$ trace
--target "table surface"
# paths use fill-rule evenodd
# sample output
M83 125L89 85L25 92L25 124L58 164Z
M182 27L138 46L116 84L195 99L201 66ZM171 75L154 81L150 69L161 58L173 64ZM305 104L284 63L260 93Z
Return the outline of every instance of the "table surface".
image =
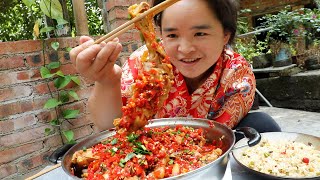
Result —
M238 164L235 160L231 154L228 156L230 156L229 161L227 166L225 175L223 179L221 180L263 180L263 178L254 174L249 172ZM47 173L35 179L38 180L72 180L72 178L67 175L63 170L62 167L60 167ZM47 168L48 168L51 166L47 166L44 170Z

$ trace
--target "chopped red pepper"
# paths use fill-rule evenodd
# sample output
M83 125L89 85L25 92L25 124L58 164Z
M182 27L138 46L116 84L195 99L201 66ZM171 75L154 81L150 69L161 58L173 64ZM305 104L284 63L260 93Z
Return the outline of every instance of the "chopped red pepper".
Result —
M304 157L302 160L304 163L309 164L309 158Z

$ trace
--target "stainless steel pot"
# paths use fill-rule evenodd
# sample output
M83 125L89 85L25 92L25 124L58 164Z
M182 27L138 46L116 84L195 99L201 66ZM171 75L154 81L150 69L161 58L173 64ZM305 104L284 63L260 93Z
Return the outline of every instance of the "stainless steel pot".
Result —
M300 133L288 132L267 132L265 133L261 133L262 140L265 139L269 141L276 141L276 142L280 140L289 141L293 141L303 143L307 145L311 144L316 148L314 149L320 150L320 137L317 137L310 135ZM310 180L320 179L320 176L304 178L303 178L281 177L263 173L258 171L253 170L249 168L245 165L241 163L240 158L242 154L243 149L239 148L247 145L246 141L244 139L240 140L235 144L234 149L232 152L232 154L237 163L248 172L253 173L260 179L296 179L303 180L301 179Z
M172 127L179 125L188 126L196 128L201 128L204 130L206 138L210 140L218 140L222 138L222 145L223 154L216 160L204 166L193 171L170 178L166 178L166 180L177 179L199 179L203 180L208 179L222 179L226 169L227 163L229 159L229 153L232 149L235 143L235 136L234 132L238 132L244 134L250 140L246 143L250 146L257 144L261 138L260 134L255 130L249 127L232 130L226 126L211 120L206 119L192 118L168 118L156 119L150 120L147 126L151 128L167 126ZM62 161L62 165L63 169L67 174L75 179L79 179L78 177L74 176L70 173L72 155L77 151L83 149L83 147L90 147L94 145L99 143L108 137L115 135L115 130L111 129L92 136L80 142L69 149L67 153L63 156ZM51 157L51 161L57 161L58 156L54 153ZM59 152L57 153L61 155L63 153Z

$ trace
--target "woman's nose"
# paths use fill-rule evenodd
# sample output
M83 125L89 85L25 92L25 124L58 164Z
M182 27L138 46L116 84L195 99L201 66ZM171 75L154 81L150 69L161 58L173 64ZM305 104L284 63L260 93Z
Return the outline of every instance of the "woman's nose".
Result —
M193 43L189 40L183 39L181 39L178 46L178 51L182 53L187 54L192 52L195 51L195 47Z

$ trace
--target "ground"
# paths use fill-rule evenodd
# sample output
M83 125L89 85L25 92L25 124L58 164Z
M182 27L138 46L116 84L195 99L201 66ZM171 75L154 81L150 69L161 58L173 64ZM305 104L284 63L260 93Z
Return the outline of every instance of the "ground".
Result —
M252 110L255 111L261 111L266 113L273 117L279 125L281 127L282 131L289 132L294 132L307 134L312 135L319 137L320 137L320 113L316 112L313 112L297 110L281 108L270 107L260 106L258 110Z

